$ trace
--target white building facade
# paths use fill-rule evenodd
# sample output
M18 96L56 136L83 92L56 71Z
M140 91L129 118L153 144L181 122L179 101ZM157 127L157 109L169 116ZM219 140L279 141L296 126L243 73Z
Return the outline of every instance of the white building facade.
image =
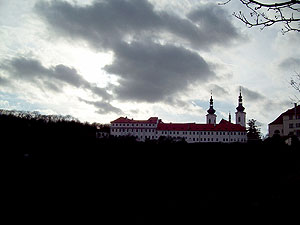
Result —
M300 140L300 104L299 106L295 105L295 107L290 109L289 109L283 113L271 123L269 125L269 136L271 137L275 134L280 134L278 135L283 136L296 135Z
M247 142L246 123L246 114L242 105L242 97L240 92L239 103L236 114L236 124L231 123L231 117L229 121L222 119L217 125L215 111L213 107L213 98L210 99L210 107L207 111L208 113L206 116L207 122L206 124L186 123L164 123L157 117L151 117L147 120L136 120L125 117L121 117L111 122L110 135L117 137L124 136L131 136L135 137L137 141L157 140L161 137L173 138L179 140L184 140L189 143L211 143L216 142L229 143L238 142L243 143Z

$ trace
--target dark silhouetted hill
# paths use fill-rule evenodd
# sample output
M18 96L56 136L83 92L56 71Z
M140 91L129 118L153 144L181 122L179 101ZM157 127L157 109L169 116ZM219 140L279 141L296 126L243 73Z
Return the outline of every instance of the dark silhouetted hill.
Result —
M7 207L16 210L14 215L19 215L20 211L24 213L23 222L30 218L34 220L38 216L49 219L60 218L59 221L68 221L72 219L86 223L90 220L107 224L202 224L230 223L247 224L294 224L298 217L300 197L300 166L299 149L294 146L287 146L279 137L254 144L193 144L179 143L168 140L160 140L160 144L153 142L138 143L130 137L96 140L95 135L95 126L81 123L70 117L31 116L26 114L16 115L6 115L0 114L1 136L1 148L2 160L6 163L3 172L10 178L10 182L1 182L10 187L5 195L9 198Z

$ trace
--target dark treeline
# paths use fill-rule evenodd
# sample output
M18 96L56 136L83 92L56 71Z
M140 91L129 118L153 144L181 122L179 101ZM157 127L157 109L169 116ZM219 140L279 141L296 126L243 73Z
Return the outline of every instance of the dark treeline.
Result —
M0 113L0 124L1 128L0 131L1 139L10 147L17 145L23 149L30 148L40 148L41 150L53 144L62 144L69 143L69 144L91 140L95 139L96 127L93 125L86 123L82 123L71 116L51 115L42 115L36 112L11 111L1 110Z
M255 224L292 224L298 214L300 198L299 192L300 178L300 152L297 146L287 146L280 137L274 137L262 142L243 144L187 144L183 142L175 143L171 140L160 140L160 143L148 141L140 144L130 137L99 139L95 139L96 125L81 122L69 116L45 116L37 114L19 112L7 113L2 112L0 116L1 138L1 157L9 163L3 172L13 180L9 202L13 208L17 206L26 213L26 218L34 218L38 215L47 218L57 217L78 219L80 215L87 214L83 219L85 223L90 219L100 222L106 220L110 224L208 224L224 223ZM108 127L102 126L103 131Z

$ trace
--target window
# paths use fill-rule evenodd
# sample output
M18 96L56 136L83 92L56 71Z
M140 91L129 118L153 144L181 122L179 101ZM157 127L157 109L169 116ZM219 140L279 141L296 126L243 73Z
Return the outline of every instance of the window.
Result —
M238 118L238 122L241 122L241 118L239 116Z
M206 135L206 132L204 132L204 135Z
M209 136L210 134L210 132L206 132L208 133Z
M209 138L206 140L210 141L210 138Z
M296 123L296 127L299 128L300 127L300 123Z
M289 115L289 120L292 120L293 119L293 115Z
M289 128L293 128L293 124L291 124L293 123L289 124Z

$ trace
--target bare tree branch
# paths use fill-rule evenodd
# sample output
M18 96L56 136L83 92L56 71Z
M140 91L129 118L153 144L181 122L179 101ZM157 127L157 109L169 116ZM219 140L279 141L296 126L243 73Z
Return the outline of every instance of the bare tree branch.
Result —
M284 24L284 28L282 28L282 34L286 33L290 31L295 31L300 32L300 0L288 0L283 2L277 3L264 3L260 1L252 0L238 0L249 10L249 14L245 14L245 13L241 11L233 13L233 16L242 21L246 26L250 28L255 26L259 27L263 30L266 27L268 27L278 23ZM218 5L226 5L233 0L229 0Z

